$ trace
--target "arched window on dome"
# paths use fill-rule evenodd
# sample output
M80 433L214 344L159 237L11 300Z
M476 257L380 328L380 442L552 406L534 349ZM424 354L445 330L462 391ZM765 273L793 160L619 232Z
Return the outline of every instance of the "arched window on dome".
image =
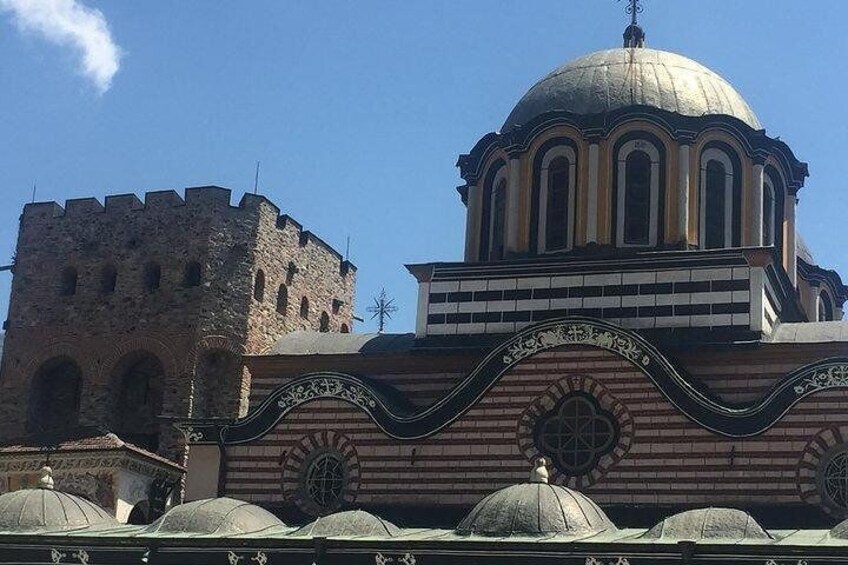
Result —
M490 233L490 239L489 260L502 260L505 255L507 184L505 176L498 181L491 195L491 217L489 229Z
M776 202L774 185L768 175L764 175L763 195L762 228L762 246L773 246L775 243L775 202Z
M619 247L636 246L655 246L658 241L659 225L661 157L659 149L652 143L644 139L634 139L623 144L618 152L617 159L616 204L616 242Z
M576 156L573 148L568 146L557 146L546 152L541 165L539 201L538 243L539 253L567 250L573 247L574 219L574 188L576 184Z
M827 292L823 290L819 294L817 300L817 321L830 321L834 320L833 304Z
M505 247L507 184L507 170L506 163L501 159L490 165L484 179L482 195L482 208L480 218L479 248L478 257L480 261L497 260L503 258Z
M717 147L708 147L702 153L700 159L700 223L700 239L702 248L709 249L732 247L739 244L739 197L737 189L737 174L738 168L727 152Z

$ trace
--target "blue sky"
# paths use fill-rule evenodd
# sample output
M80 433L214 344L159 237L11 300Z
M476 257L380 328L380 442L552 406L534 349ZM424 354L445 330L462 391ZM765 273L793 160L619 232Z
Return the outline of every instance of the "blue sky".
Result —
M18 217L36 181L39 201L214 184L233 188L235 200L252 187L255 161L262 160L261 192L311 230L342 251L350 235L352 259L359 267L357 309L361 315L383 285L400 307L388 331L411 331L414 327L416 287L403 263L461 259L465 212L454 189L461 181L453 164L484 134L498 128L519 98L538 79L563 62L593 50L619 46L627 18L620 3L610 0L379 0L309 0L222 2L198 0L132 2L80 0L84 6L99 10L120 53L118 70L90 18L81 33L91 33L88 72L84 70L80 47L22 27L13 10L46 0L0 0L0 263L8 263L14 251ZM800 195L799 227L820 264L848 273L842 226L848 201L844 149L848 144L848 58L848 1L747 0L743 2L688 0L646 0L642 19L650 47L679 52L707 65L733 83L754 108L770 135L782 137L810 167L811 177ZM0 311L7 311L10 274L0 272ZM50 0L48 4L73 4L73 0ZM370 321L357 330L373 329Z

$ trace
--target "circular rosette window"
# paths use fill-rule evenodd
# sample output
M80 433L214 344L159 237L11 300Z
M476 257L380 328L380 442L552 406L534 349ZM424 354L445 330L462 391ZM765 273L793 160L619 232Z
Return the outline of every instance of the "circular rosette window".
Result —
M283 469L282 486L285 497L309 516L318 516L330 514L350 505L354 502L359 485L359 466L355 450L347 437L333 432L326 432L303 438L288 454Z
M846 515L848 511L848 445L843 444L828 452L820 465L818 481L820 493L826 504L832 507L841 515Z
M594 396L581 392L575 392L561 399L554 409L539 419L535 427L535 441L540 452L549 458L557 469L570 476L582 475L594 468L601 457L611 452L617 442L619 435L619 426L614 416L600 406Z
M520 448L529 461L543 455L551 461L553 468L552 480L559 484L566 484L573 488L582 488L595 483L613 465L624 456L632 443L633 431L633 421L623 404L606 391L600 384L584 376L570 376L556 383L530 405L519 420L518 433Z

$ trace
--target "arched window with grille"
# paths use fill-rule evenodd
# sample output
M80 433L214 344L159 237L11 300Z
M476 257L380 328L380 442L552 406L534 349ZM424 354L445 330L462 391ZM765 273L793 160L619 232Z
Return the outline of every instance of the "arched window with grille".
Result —
M49 360L42 365L32 379L32 388L30 392L27 428L30 433L53 431L63 431L78 425L80 402L82 387L82 372L79 365L73 360L67 357L58 357Z
M775 245L775 205L776 199L774 185L769 177L765 175L763 189L762 234L762 242L763 246L771 246Z
M645 139L633 139L623 144L618 151L617 160L616 203L616 243L619 247L638 246L656 246L658 241L660 232L660 215L661 189L660 185L661 167L661 152L655 144Z
M497 260L503 258L505 249L507 193L507 168L505 163L502 159L493 163L489 168L484 178L482 195L482 208L480 217L479 250L478 256L480 261Z
M699 201L700 211L700 234L701 246L706 249L725 248L739 244L738 227L739 221L738 198L735 186L737 182L737 168L731 156L724 150L717 147L708 147L700 155L700 197Z
M491 197L491 204L490 241L491 243L489 253L490 260L499 260L504 258L505 253L506 221L507 189L507 183L505 178L501 178L498 182L493 191Z
M817 303L817 321L830 321L834 320L834 313L833 304L830 297L826 291L821 291L818 296Z
M571 249L573 245L574 221L574 207L576 179L576 157L574 149L567 145L558 145L547 151L542 159L539 182L538 248L540 253L559 251Z

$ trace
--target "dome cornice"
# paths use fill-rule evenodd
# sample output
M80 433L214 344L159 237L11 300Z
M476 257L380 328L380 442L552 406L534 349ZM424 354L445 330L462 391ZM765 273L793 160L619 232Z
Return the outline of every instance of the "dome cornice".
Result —
M785 142L768 136L764 130L758 130L739 119L729 115L686 116L648 106L630 106L602 114L577 114L560 110L550 111L537 116L526 124L503 133L491 132L483 136L475 145L470 153L461 155L457 163L462 177L468 185L476 184L483 174L483 169L489 157L494 151L502 150L513 156L520 155L529 149L534 139L546 131L557 126L566 125L578 130L585 139L605 140L615 130L624 124L635 121L647 122L661 128L676 142L690 144L704 131L711 129L726 131L740 141L748 156L756 160L764 160L771 154L784 166L790 191L794 192L801 188L809 174L807 164L799 160Z

